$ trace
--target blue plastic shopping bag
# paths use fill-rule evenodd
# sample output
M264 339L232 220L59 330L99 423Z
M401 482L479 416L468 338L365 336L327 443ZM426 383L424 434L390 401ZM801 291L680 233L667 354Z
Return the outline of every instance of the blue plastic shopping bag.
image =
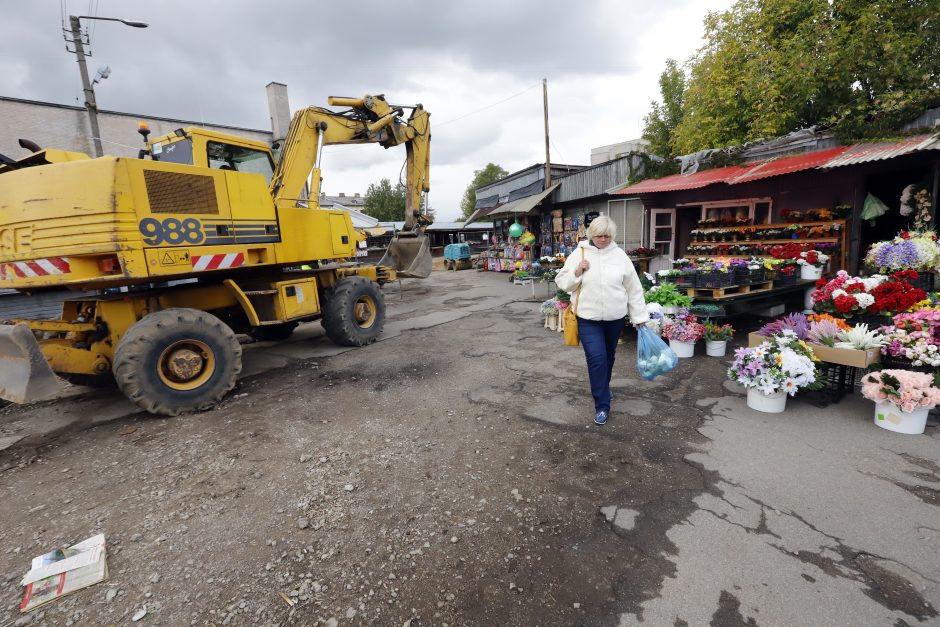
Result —
M661 338L646 326L641 326L638 331L637 368L641 377L646 380L651 380L660 375L668 372L675 368L678 362L678 357Z

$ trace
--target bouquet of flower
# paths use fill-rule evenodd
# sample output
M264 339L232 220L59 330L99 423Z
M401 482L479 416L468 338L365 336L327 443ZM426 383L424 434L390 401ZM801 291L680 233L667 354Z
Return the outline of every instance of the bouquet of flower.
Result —
M787 332L794 334L799 339L806 339L810 330L810 325L805 315L801 313L792 313L763 326L758 332L759 335L766 337L772 337Z
M695 343L704 337L705 327L697 321L697 317L688 313L688 309L682 309L673 317L667 317L664 321L662 333L666 339L686 343Z
M815 357L807 344L801 340L791 331L785 331L755 347L738 349L735 353L735 358L727 373L728 378L739 383L748 389L755 388L763 394L770 395L782 390L793 396L800 388L811 389L821 387L816 378Z
M924 408L933 409L940 401L940 390L933 386L933 376L929 374L903 370L896 370L888 369L866 375L862 380L862 393L864 397L877 403L890 403L898 407L903 411L910 412Z
M550 299L543 302L540 306L540 312L542 316L557 315L558 309L556 306L557 301L554 299Z
M811 266L821 268L825 266L829 259L829 256L815 250L811 250L809 251L801 252L799 258L797 259L797 263L802 266Z
M734 331L733 327L729 324L719 325L709 323L704 324L704 339L707 341L717 342L722 341L728 341L732 339Z
M916 312L900 314L894 317L894 325L883 329L885 340L885 344L882 349L882 353L892 357L909 360L913 366L940 367L940 311L932 310L921 310Z
M626 251L628 255L632 257L655 256L657 253L656 249L652 248L644 247L638 247L633 249Z
M799 259L805 245L794 243L789 243L787 244L772 246L770 249L770 253L775 259L792 260Z
M841 314L846 317L861 313L878 314L882 313L887 314L905 311L926 298L926 292L912 286L909 281L917 277L915 272L909 270L897 272L889 276L880 275L864 278L851 276L846 272L840 270L832 280L819 279L816 284L817 289L811 294L815 311Z
M921 233L905 231L892 240L874 243L870 248L865 258L865 264L884 274L901 270L932 271L940 270L940 246L935 233Z
M811 321L808 334L806 338L809 343L832 347L834 346L839 336L843 331L840 327L838 320L830 316Z
M845 331L840 331L836 338L838 340L834 343L834 347L859 350L866 350L876 348L881 348L885 342L884 336L877 330L869 330L868 324L859 324L851 330Z

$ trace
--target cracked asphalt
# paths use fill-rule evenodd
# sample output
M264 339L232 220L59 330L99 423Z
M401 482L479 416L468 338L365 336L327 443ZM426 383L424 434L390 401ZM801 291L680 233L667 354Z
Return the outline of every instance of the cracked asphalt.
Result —
M511 286L503 274L462 271L385 287L390 316L381 342L356 351L331 346L316 324L303 326L290 342L247 344L244 373L237 388L216 410L168 419L144 416L113 391L72 389L54 403L0 409L0 597L0 624L129 624L136 611L147 608L141 624L244 625L328 624L399 625L939 625L940 589L940 430L933 421L923 436L901 436L874 426L869 403L857 397L823 410L793 398L782 415L749 411L737 390L724 382L724 361L699 355L653 383L637 377L632 339L620 347L613 381L616 397L609 425L595 427L582 352L563 346L561 334L544 329L537 310L548 289ZM20 618L18 581L32 556L100 532L107 534L111 579Z

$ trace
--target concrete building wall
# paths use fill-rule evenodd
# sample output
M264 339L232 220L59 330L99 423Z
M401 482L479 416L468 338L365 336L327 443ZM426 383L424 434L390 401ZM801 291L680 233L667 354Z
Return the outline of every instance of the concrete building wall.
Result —
M632 152L645 152L649 142L640 138L635 139L604 146L591 148L591 165L597 165L626 155Z
M10 158L22 158L30 153L18 145L19 138L28 139L43 147L51 147L94 155L94 150L87 113L84 107L79 107L0 97L0 152ZM104 153L118 156L136 156L143 145L143 140L137 131L138 123L145 120L150 126L152 138L169 133L180 127L197 126L269 143L273 140L271 131L149 116L105 111L98 114Z

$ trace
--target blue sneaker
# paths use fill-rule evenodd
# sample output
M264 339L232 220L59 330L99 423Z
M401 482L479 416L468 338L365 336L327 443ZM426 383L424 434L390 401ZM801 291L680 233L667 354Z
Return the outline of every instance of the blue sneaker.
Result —
M607 421L608 415L607 411L602 410L597 412L594 420L596 425L604 425Z

